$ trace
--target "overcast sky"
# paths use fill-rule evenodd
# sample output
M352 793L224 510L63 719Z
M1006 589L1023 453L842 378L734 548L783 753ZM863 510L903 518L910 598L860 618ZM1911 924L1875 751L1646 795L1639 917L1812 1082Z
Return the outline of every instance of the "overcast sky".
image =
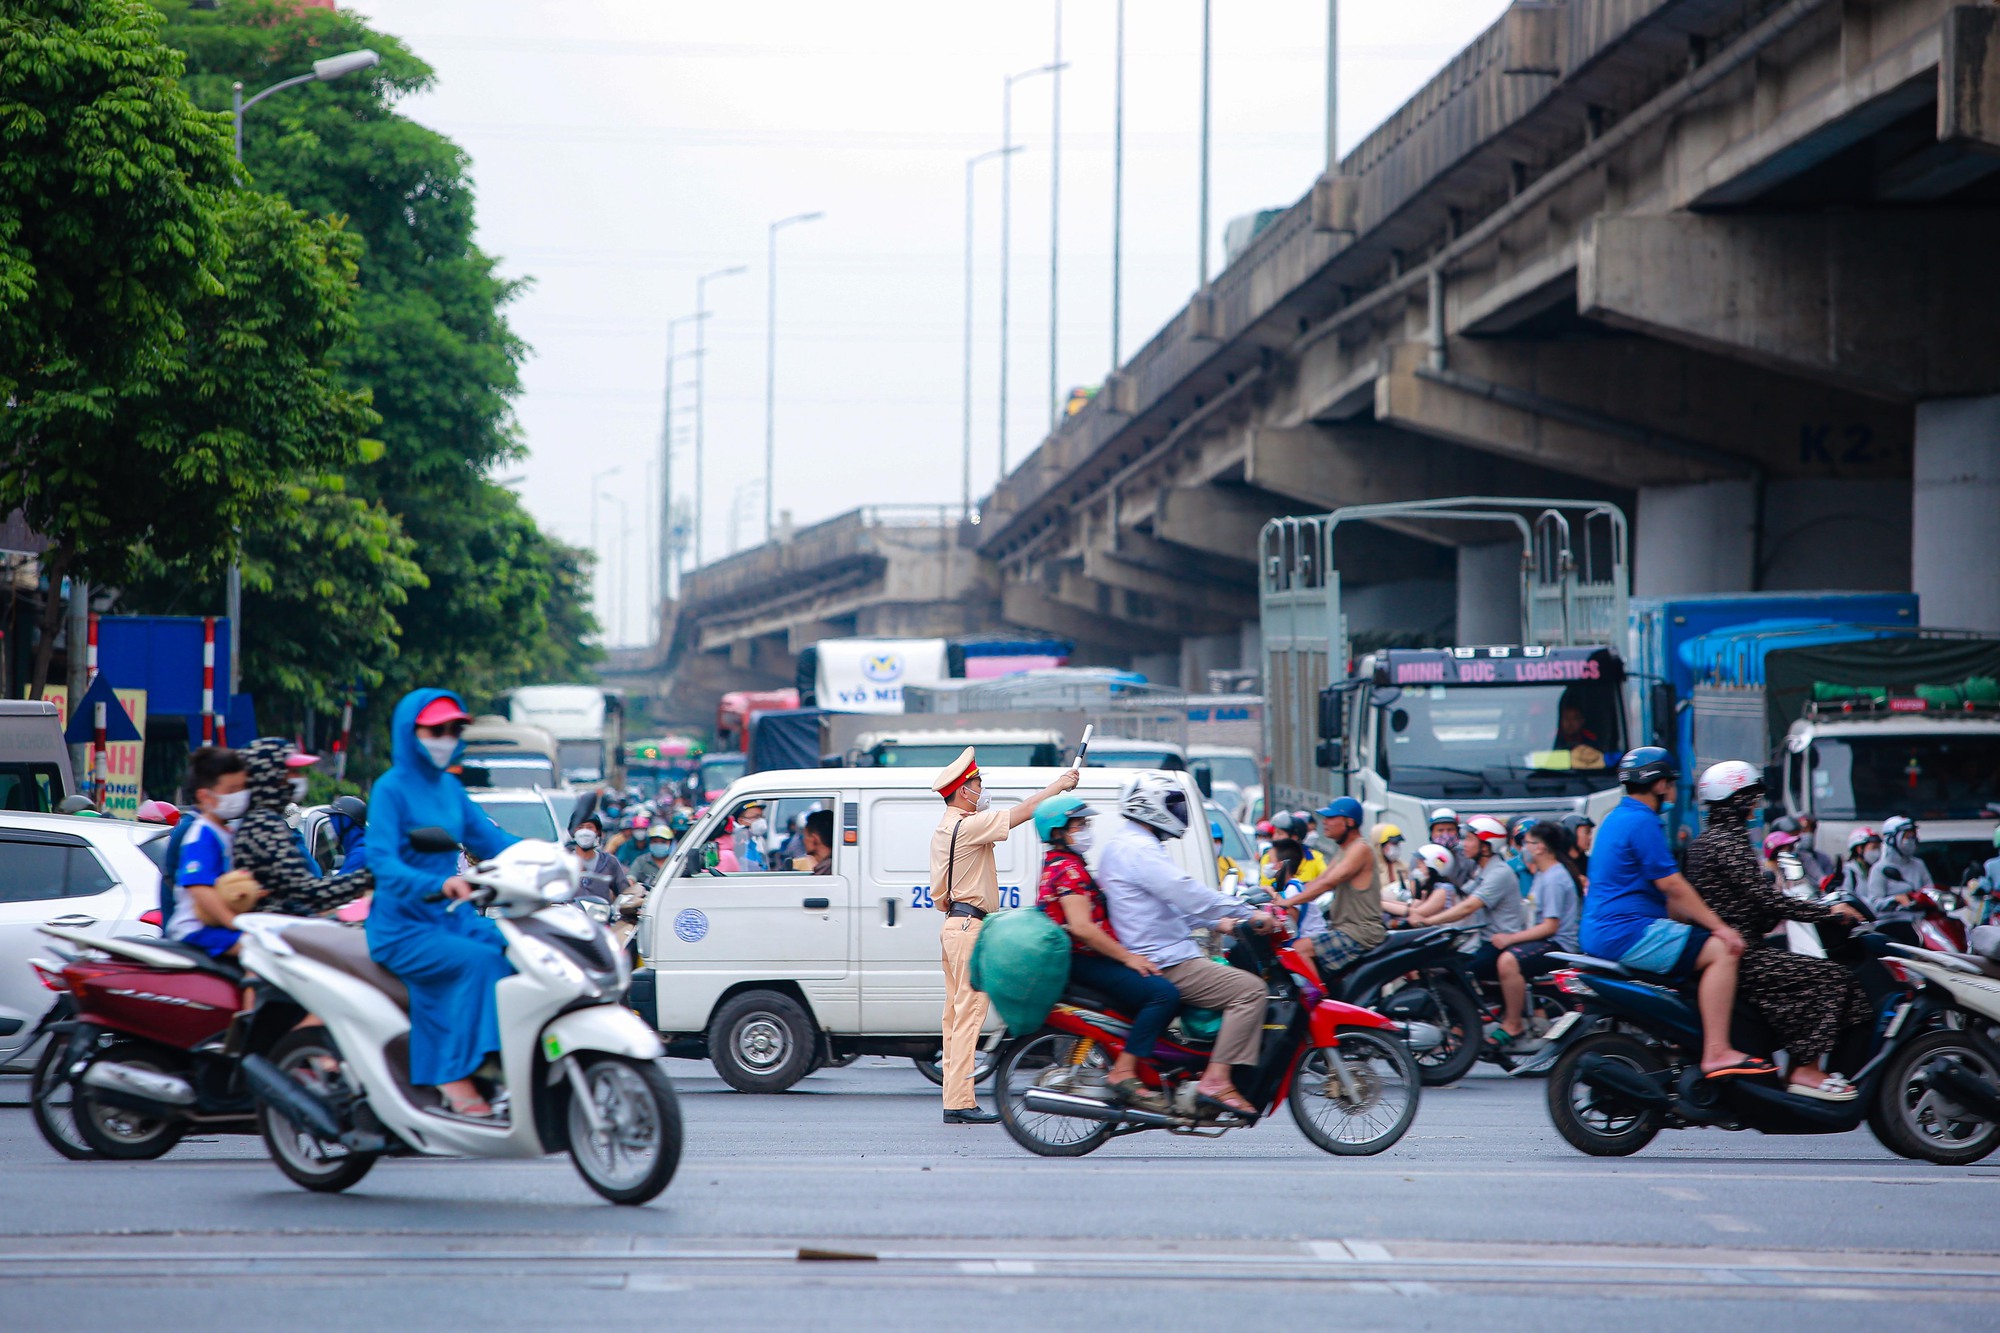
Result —
M518 413L532 457L516 472L529 509L567 541L589 543L596 483L601 613L614 643L648 634L667 320L694 312L699 275L743 263L749 272L709 283L703 556L710 559L763 539L767 224L815 209L826 217L779 235L775 506L802 526L864 504L957 503L961 491L965 159L1000 144L1003 78L1052 59L1057 0L746 0L724 5L673 0L349 0L380 27L402 37L439 71L438 87L403 110L454 138L472 157L482 245L533 285L512 310L513 325L533 348ZM1128 357L1186 302L1198 279L1200 0L1131 0L1127 5L1122 353ZM1213 6L1212 265L1219 271L1227 220L1298 199L1323 164L1326 0L1226 0ZM1111 364L1111 230L1115 0L1066 0L1063 17L1059 390L1098 383ZM1015 86L1009 460L1025 457L1049 422L1051 79ZM1347 151L1502 12L1508 0L1345 1L1342 15L1341 150ZM998 474L999 162L978 170L973 412L974 497ZM674 490L693 493L695 360L678 362Z

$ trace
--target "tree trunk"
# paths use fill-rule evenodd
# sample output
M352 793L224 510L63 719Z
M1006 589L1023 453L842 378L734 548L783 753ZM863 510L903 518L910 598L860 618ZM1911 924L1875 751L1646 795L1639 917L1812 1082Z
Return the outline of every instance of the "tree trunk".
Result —
M42 700L47 682L56 634L62 622L65 602L61 594L62 582L72 562L71 552L58 545L51 545L44 553L43 563L49 587L39 622L39 639L35 650L29 699Z

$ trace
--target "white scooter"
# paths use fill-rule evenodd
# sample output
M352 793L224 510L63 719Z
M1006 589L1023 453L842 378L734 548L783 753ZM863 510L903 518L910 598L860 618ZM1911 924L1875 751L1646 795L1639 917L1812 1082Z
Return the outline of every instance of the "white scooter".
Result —
M503 1090L492 1095L493 1118L454 1114L435 1088L412 1086L408 1070L408 994L403 984L371 959L363 929L326 920L253 913L235 918L244 936L239 960L253 976L278 988L325 1024L298 1028L264 1055L246 1056L243 1070L259 1098L260 1123L273 1161L295 1183L315 1191L342 1191L360 1180L383 1154L533 1158L566 1150L587 1184L614 1204L643 1204L663 1191L678 1165L683 1128L658 1035L621 1002L630 978L629 964L604 927L570 903L578 887L575 859L550 842L523 841L465 872L478 891L459 909L493 908L515 974L497 982ZM408 843L418 852L458 851L458 844L441 828L412 830Z

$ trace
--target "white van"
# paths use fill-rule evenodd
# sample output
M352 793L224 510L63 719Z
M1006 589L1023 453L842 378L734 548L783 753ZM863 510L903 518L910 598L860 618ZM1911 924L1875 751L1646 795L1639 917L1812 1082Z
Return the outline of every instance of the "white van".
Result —
M936 1059L944 998L938 909L929 886L929 844L943 805L929 785L933 773L891 769L772 770L738 779L681 842L645 907L637 936L644 963L635 976L631 1002L660 1029L672 1056L711 1059L724 1080L742 1091L780 1092L823 1065L870 1053ZM825 877L791 869L726 872L703 868L702 847L723 834L727 820L753 801L763 805L771 828L815 807L834 812L833 873ZM1042 851L1029 820L996 850L1001 909L1034 907ZM982 770L994 805L1010 805L1047 786L1059 769L1005 767ZM1115 804L1133 772L1085 768L1076 791L1102 818L1117 819ZM1205 885L1217 885L1216 864L1203 829L1169 844L1182 868ZM1201 796L1190 774L1169 774L1185 788L1192 811L1202 810Z
M63 739L63 720L59 709L52 702L0 700L0 810L18 813L48 813L75 790L68 748Z

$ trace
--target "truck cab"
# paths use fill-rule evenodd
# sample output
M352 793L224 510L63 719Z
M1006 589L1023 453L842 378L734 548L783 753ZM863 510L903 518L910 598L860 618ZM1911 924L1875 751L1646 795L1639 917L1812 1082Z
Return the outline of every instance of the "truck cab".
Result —
M1819 822L1818 848L1838 859L1856 825L1878 830L1885 819L1902 814L1918 823L1921 854L1938 884L1954 884L1995 854L1993 833L2000 804L2000 712L1891 713L1810 714L1790 725L1780 757L1767 776L1777 803L1792 815L1810 815Z
M1431 808L1447 804L1463 814L1479 812L1560 816L1583 812L1600 821L1619 800L1615 768L1630 735L1622 663L1608 647L1497 646L1391 650L1363 655L1352 680L1327 688L1322 694L1322 765L1345 778L1345 789L1362 802L1369 823L1388 821L1409 830L1425 829Z

